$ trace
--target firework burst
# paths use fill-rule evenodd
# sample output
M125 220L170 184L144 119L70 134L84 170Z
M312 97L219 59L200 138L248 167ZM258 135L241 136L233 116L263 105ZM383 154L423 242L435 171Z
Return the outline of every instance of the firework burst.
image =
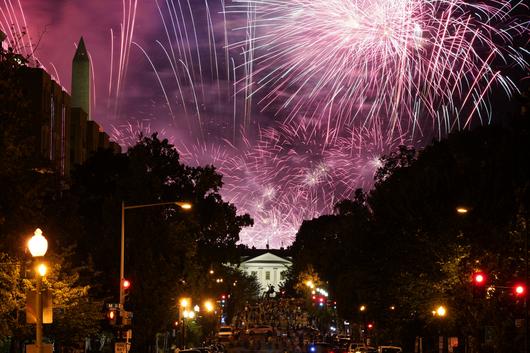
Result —
M517 22L511 14L515 10L509 1L475 2L456 0L236 0L229 11L244 12L251 8L257 13L256 18L250 25L256 28L257 35L254 39L255 84L262 93L261 103L264 109L271 107L278 112L284 111L288 120L293 120L301 114L326 125L332 130L340 130L345 126L381 126L390 131L389 136L405 134L414 135L429 133L435 128L439 136L456 129L468 127L473 117L486 118L488 109L487 95L493 85L500 84L510 96L516 89L515 85L492 67L493 61L510 61L528 67L521 50L513 47L512 35L528 34L527 23Z

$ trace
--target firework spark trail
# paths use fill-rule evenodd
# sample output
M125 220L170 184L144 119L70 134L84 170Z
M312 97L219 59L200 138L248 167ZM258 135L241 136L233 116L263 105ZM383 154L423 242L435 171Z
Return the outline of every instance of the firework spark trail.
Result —
M106 114L114 120L119 120L120 116L120 107L122 92L124 88L126 79L133 40L137 11L137 0L122 0L122 7L121 22L119 25L119 43L115 44L115 32L113 28L109 29L110 46L109 63L109 72L106 105ZM94 107L96 106L95 95L96 90L95 77L94 73L95 69L94 61L91 59L93 87Z
M25 56L31 60L37 60L33 52L34 48L30 36L25 14L20 0L16 0L18 6L14 6L12 0L4 0L4 7L0 6L0 29L6 34L8 41L12 44L15 51Z
M255 221L254 227L242 230L241 241L247 244L280 246L290 244L299 226L303 220L331 212L334 203L353 194L356 188L361 187L370 188L375 172L380 165L379 158L393 150L402 141L402 137L396 137L393 145L382 144L379 133L369 129L345 131L329 149L322 150L323 141L317 138L324 131L319 130L315 133L312 126L278 124L260 131L260 136L257 143L249 142L244 148L238 148L227 141L220 143L205 144L198 140L194 144L185 143L163 131L160 135L175 145L185 163L196 166L214 165L223 176L224 187L220 190L224 200L237 204L238 212L251 214ZM114 139L124 146L132 146L137 142L139 134L148 135L154 131L148 122L114 127L112 133Z
M384 122L391 133L403 134L419 123L425 128L434 122L441 136L457 126L466 127L475 111L487 109L485 101L492 85L499 82L509 96L518 89L491 67L494 60L505 60L507 55L515 56L518 64L529 67L521 51L511 49L513 35L528 33L528 23L511 19L514 7L505 2L473 3L457 0L378 0L374 1L352 0L235 0L228 13L244 13L254 9L257 15L247 30L256 29L257 37L253 38L247 56L258 67L252 74L259 78L249 84L257 84L264 94L259 103L266 108L274 106L287 115L287 121L295 120L297 116L315 110L320 111L313 118L319 121L330 116L325 109L333 110L334 130L355 124L354 119L362 109L361 102L367 98L373 107L365 121L367 127ZM456 118L464 117L464 123L452 121L436 122L447 105L454 109Z
M209 2L205 2L207 43L202 49L194 40L198 34L195 22L185 14L179 1L180 12L159 10L162 23L173 23L173 35L166 27L167 45L159 42L171 66L180 98L166 104L192 105L196 113L200 137L194 136L191 143L176 145L184 160L195 165L214 164L224 176L223 197L237 205L239 212L249 212L256 221L256 226L242 231L242 241L249 244L290 243L301 221L331 211L333 203L352 194L357 187L372 187L374 173L380 165L379 158L401 144L417 145L424 134L430 138L433 129L441 138L447 131L468 126L474 114L480 118L488 115L486 101L489 85L499 82L510 94L516 87L492 69L490 63L505 56L492 39L510 40L511 30L499 36L479 31L482 26L493 32L493 19L509 19L508 8L492 8L458 4L454 1L378 1L240 0L229 6L221 2L224 38L216 38ZM218 41L222 43L229 78L233 83L232 93L224 98L233 102L231 143L224 141L205 141L203 129L207 129L208 112L199 111L207 104L195 87L204 87L204 74L209 72L220 96L220 55L214 54ZM248 138L254 109L252 101L259 101L263 112L274 111L278 121L257 129L258 138ZM243 39L228 42L226 17L238 14L245 21ZM466 10L466 6L489 15L483 21ZM517 51L513 51L520 64L525 62ZM199 50L205 51L202 62ZM519 24L511 29L523 30ZM156 74L163 89L165 84ZM210 68L202 67L208 60Z
M507 1L475 4L454 0L237 0L156 0L152 3L158 10L163 37L140 45L133 41L137 0L122 0L120 34L110 30L110 72L108 88L108 107L112 107L117 122L110 133L123 147L137 143L139 133L149 135L156 130L176 146L184 162L193 165L214 165L223 176L222 198L236 204L239 213L247 212L255 219L255 226L242 231L241 242L251 245L289 246L303 220L331 212L334 202L351 196L357 187L370 188L381 157L402 144L418 146L435 134L440 138L452 130L468 127L474 119L484 123L492 118L487 97L492 86L500 85L509 95L516 90L515 84L493 68L497 62L528 68L528 51L514 46L512 36L528 34L528 25L511 16L514 9ZM146 119L120 124L120 97L126 86L125 78L133 43L152 69L171 118L171 122ZM6 10L0 6L0 28L17 24L11 0L4 0ZM150 124L166 127L162 130L152 128ZM160 99L153 99L155 107Z

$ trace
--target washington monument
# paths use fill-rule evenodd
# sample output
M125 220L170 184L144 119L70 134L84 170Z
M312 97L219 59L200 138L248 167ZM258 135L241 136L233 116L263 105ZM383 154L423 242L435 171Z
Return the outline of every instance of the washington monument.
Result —
M90 103L91 92L90 91L91 87L90 82L90 69L91 71L90 61L84 42L83 37L81 37L79 41L78 46L73 59L72 66L72 77L71 94L72 98L71 105L74 108L81 108L88 114L88 120L91 120Z

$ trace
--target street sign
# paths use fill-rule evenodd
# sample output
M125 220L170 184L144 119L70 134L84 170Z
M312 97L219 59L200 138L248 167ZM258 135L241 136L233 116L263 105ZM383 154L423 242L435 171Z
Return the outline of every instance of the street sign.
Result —
M133 313L129 311L122 310L121 312L120 310L121 321L121 325L126 326L130 326L132 323Z
M116 342L115 345L115 353L128 353L131 345L125 342Z
M37 294L35 290L27 290L26 293L26 323L32 324L36 324L36 318ZM53 321L53 310L52 297L51 292L47 290L43 290L42 293L43 317L43 324L51 324Z

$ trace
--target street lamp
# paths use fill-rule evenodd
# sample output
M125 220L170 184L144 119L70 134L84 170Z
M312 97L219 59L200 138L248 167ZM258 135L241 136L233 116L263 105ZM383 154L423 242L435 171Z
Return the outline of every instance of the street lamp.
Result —
M212 302L213 301L208 300L204 302L204 306L206 311L208 312L212 312L214 310L214 306Z
M457 213L462 214L467 214L469 211L469 209L465 207L457 207L456 209Z
M126 281L124 275L124 269L125 235L125 210L151 207L169 205L176 205L180 207L185 210L189 210L192 208L192 204L188 202L177 201L169 202L162 202L158 203L144 204L125 206L125 204L122 200L121 211L121 241L120 264L120 286L119 299L120 309L122 311L125 300L125 294L124 282Z
M46 239L42 234L41 228L37 228L34 232L34 234L29 240L27 245L30 252L33 257L40 257L44 256L47 251L48 245L48 243Z
M46 264L42 263L37 266L37 277L36 290L37 294L36 303L36 344L38 353L42 353L43 351L42 343L43 329L43 314L42 291L42 277L46 276L47 269ZM34 258L38 258L42 257L47 253L48 243L46 239L42 234L41 229L37 228L34 233L33 237L28 242L27 246L31 254Z
M439 345L439 353L444 353L446 344L445 340L445 336L446 335L442 336L441 327L441 321L438 326L438 332L439 340L442 344ZM433 311L433 315L438 317L442 319L443 318L447 315L447 310L444 305L440 305L434 310Z
M191 300L188 298L181 298L179 301L180 306L184 309L185 309L191 305Z

